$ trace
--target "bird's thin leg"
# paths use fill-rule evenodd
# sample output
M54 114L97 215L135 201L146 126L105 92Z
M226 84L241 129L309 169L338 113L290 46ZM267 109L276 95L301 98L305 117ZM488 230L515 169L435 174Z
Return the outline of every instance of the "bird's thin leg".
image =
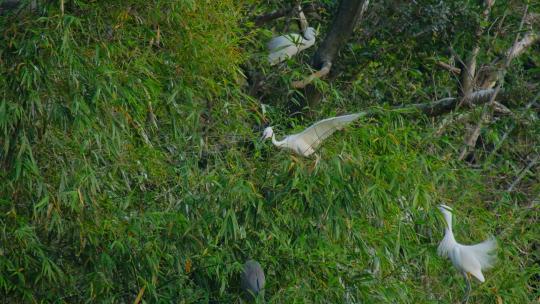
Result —
M471 285L469 277L467 273L465 272L463 272L463 275L465 279L466 283L466 287L464 299L462 300L462 304L467 304L468 302L471 290Z
M318 154L315 154L316 159L315 162L315 166L313 167L317 168L318 165L321 158L320 157Z

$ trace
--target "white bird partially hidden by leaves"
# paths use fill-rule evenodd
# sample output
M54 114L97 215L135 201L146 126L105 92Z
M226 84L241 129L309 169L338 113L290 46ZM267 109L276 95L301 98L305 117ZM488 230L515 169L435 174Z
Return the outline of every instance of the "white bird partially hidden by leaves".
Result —
M269 52L268 59L270 65L274 65L284 61L296 55L300 52L314 45L316 37L316 31L313 27L309 27L304 30L303 35L293 33L276 37L270 40L267 46Z
M442 212L446 222L445 233L443 240L440 243L437 251L440 256L447 257L451 260L452 264L462 273L466 281L467 286L466 293L463 303L467 303L471 289L469 276L472 275L481 282L485 281L482 271L491 268L494 264L496 259L495 252L497 245L495 238L492 237L481 243L474 245L463 245L458 243L455 238L452 229L452 209L445 205L441 205L437 208Z
M323 141L331 135L337 130L341 130L343 127L359 118L361 116L360 112L355 114L352 114L325 119L317 122L300 133L287 136L281 141L276 140L272 127L268 127L264 130L262 138L263 140L271 138L274 145L281 148L289 149L299 155L307 157L313 154Z

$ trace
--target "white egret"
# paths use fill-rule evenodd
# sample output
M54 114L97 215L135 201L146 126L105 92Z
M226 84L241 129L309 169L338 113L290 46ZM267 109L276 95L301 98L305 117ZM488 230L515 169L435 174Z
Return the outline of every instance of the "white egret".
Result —
M445 234L443 239L440 243L437 251L440 256L447 257L451 260L452 264L462 273L466 281L467 286L466 293L463 303L467 303L471 289L470 280L470 274L482 282L486 281L482 271L492 267L496 259L494 252L497 246L496 240L493 237L481 243L474 245L463 245L458 243L455 238L452 229L452 209L444 204L438 207L442 213L446 221Z
M256 261L252 260L248 260L244 265L243 270L241 276L241 286L243 290L247 293L250 299L252 299L260 297L264 297L265 276L262 268L260 264Z
M337 130L341 130L343 127L357 119L361 116L361 113L352 114L325 119L314 124L300 133L287 136L281 141L276 140L272 127L267 127L263 133L262 140L271 138L274 145L281 148L285 148L291 150L299 155L307 157L314 153L323 141Z
M316 32L314 28L309 27L304 30L303 35L293 33L276 37L270 40L267 46L269 52L268 59L270 65L274 65L294 56L300 52L314 45L316 36Z

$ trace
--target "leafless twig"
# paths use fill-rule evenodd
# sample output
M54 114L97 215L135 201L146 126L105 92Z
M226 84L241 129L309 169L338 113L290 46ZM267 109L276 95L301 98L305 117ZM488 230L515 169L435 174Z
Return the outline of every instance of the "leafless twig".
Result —
M293 9L292 5L288 7L284 8L274 11L270 13L258 16L253 19L256 26L260 26L268 22L285 16L289 14ZM314 12L317 10L318 6L314 4L312 4L302 9L304 13L309 13Z
M514 181L509 187L507 190L508 192L512 192L514 189L525 176L532 167L537 163L540 158L540 155L536 155L529 163L520 173L516 179Z
M518 46L520 33L527 15L528 5L527 5L524 12L516 37L507 57L506 57L504 65L497 78L498 80L498 84L491 96L490 101L483 107L481 116L476 126L468 138L465 142L465 146L463 147L459 157L460 160L463 160L468 154L470 150L474 149L484 123L490 120L494 106L495 100L503 84L505 75L508 68L512 59L513 50Z
M485 29L483 24L488 20L489 14L491 10L494 0L485 0L486 6L482 14L482 19L478 25L475 34L475 38L473 47L470 56L469 56L465 65L461 64L460 83L459 88L458 95L461 99L461 103L467 103L467 97L474 89L474 80L476 73L477 59L480 49L480 41Z
M441 61L437 61L436 64L441 67L448 70L449 71L455 74L459 74L461 73L461 69L446 63Z
M300 89L300 88L304 88L309 84L316 79L323 77L329 73L332 65L330 62L325 62L320 70L313 73L304 79L300 81L294 81L292 84L293 88Z

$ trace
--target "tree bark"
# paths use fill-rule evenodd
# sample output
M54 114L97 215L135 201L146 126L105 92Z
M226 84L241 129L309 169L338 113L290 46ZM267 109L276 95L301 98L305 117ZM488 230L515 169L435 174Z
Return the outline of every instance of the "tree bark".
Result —
M325 63L332 63L338 52L340 50L350 37L358 21L367 9L370 0L358 1L360 0L341 0L339 7L329 31L324 40L316 52L313 58L313 67L320 70Z
M5 12L15 9L19 6L20 2L20 0L4 0L0 5L0 15L1 15Z

